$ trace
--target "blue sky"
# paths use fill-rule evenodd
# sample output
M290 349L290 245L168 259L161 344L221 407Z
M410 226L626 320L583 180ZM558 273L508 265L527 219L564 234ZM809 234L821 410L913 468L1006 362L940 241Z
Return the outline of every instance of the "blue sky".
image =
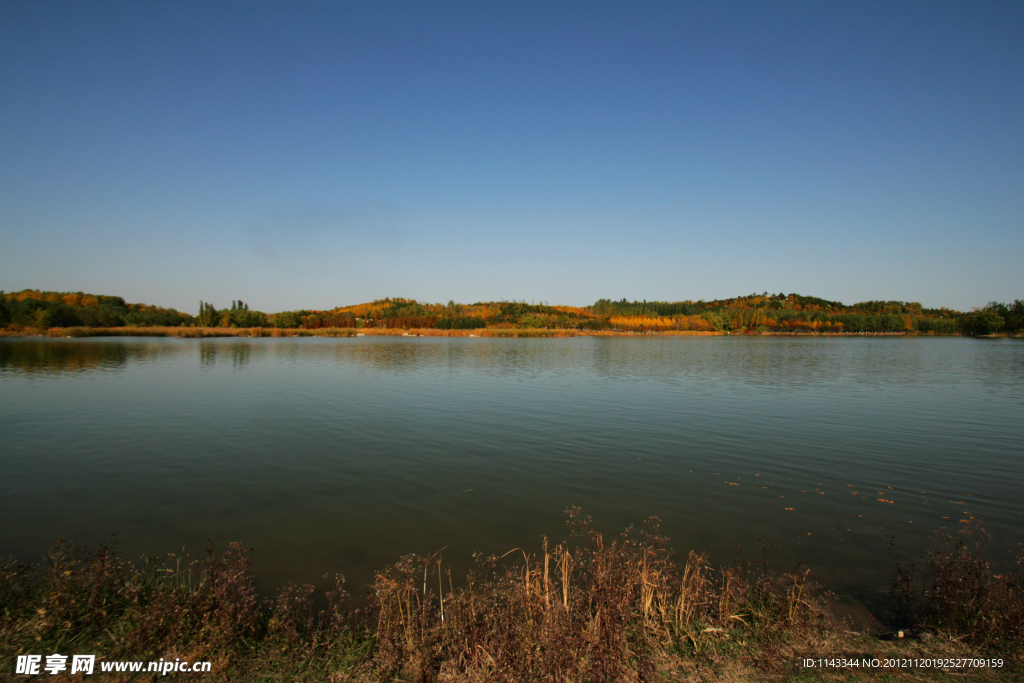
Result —
M222 307L240 297L259 310L326 308L397 295L431 302L512 299L586 305L601 297L657 300L710 299L764 291L808 294L836 300L898 299L963 309L1024 296L1024 2L858 2L328 2L54 2L7 0L0 13L0 290L31 288L111 294L195 312L200 298Z

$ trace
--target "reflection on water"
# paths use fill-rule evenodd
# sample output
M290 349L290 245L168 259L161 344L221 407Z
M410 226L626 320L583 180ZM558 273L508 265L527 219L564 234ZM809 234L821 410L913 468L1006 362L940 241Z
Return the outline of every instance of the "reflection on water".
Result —
M1017 340L681 337L510 339L368 338L0 340L0 428L4 436L0 513L9 523L0 536L0 551L35 559L40 544L65 536L92 543L117 531L129 554L203 547L211 533L259 547L264 581L316 581L326 572L344 571L358 586L402 553L445 550L459 570L473 553L535 547L541 536L564 537L563 509L580 504L611 532L658 514L677 548L708 550L722 563L763 536L778 545L778 561L805 560L832 587L861 596L885 588L886 536L894 535L909 554L923 551L932 529L955 525L966 510L983 516L998 539L1022 541L1022 446L1018 435L1024 411L1024 345Z
M134 348L124 344L83 344L54 341L19 341L0 343L0 372L19 371L30 374L46 374L79 373L102 369L111 370L122 368L127 364L130 358L142 359L149 355L146 349Z
M391 373L415 373L472 371L494 376L557 376L583 373L616 381L695 382L732 383L755 389L786 391L841 385L846 387L927 384L948 386L949 377L1015 388L1024 374L1024 355L1008 351L1021 343L1017 340L906 339L872 339L869 346L850 347L865 340L838 338L809 340L786 338L709 339L701 337L628 337L558 338L544 340L549 349L530 341L511 339L401 339L381 337L368 340L338 339L224 339L62 340L16 339L0 342L0 371L55 374L124 368L129 362L152 362L171 357L198 357L201 367L210 368L219 363L243 370L250 362L333 363ZM972 344L971 352L946 356L938 347L944 344ZM937 368L932 362L953 364Z

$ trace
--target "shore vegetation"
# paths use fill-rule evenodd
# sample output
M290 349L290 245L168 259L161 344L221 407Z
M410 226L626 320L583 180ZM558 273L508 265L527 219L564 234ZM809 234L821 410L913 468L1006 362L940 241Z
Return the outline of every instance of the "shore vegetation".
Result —
M0 564L0 657L9 664L21 653L91 653L106 661L174 659L212 662L216 681L612 681L947 680L950 673L969 680L1006 680L1024 673L1024 605L1021 564L998 569L980 557L986 539L978 519L967 519L963 536L939 536L935 550L921 566L895 559L892 613L872 629L836 619L829 610L829 599L803 565L775 573L765 559L716 566L699 553L675 554L653 517L637 532L632 529L610 538L595 530L589 517L574 507L568 511L572 535L557 545L545 538L533 552L515 548L502 556L476 556L476 568L461 580L452 576L441 555L409 556L378 572L373 583L351 596L342 576L326 577L327 590L318 596L313 586L288 584L270 599L257 592L252 551L235 542L219 550L212 541L202 559L176 554L129 563L118 555L116 540L89 550L64 541L51 548L42 567L8 561ZM827 657L862 661L925 658L984 658L1000 667L808 668L803 662Z
M647 302L601 299L587 308L511 301L433 304L402 298L388 298L325 310L298 310L264 313L237 299L223 310L201 300L196 315L145 304L129 304L120 296L26 290L12 293L0 292L0 328L6 334L49 334L53 336L174 336L189 337L234 336L349 336L397 330L421 335L446 336L573 336L580 334L782 334L1015 335L1024 334L1024 301L1016 300L1011 304L994 302L966 313L945 308L929 309L916 302L870 301L850 305L799 294L755 294L711 301Z

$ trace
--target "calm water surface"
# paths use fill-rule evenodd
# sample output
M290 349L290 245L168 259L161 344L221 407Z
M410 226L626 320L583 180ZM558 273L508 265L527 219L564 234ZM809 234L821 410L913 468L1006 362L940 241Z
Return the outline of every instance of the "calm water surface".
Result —
M262 586L292 581L317 583L325 573L343 572L356 587L403 554L443 551L459 571L473 553L538 548L543 535L562 540L566 506L580 505L609 533L657 514L677 550L706 550L717 563L730 563L740 545L759 557L758 538L770 540L778 569L805 560L823 583L854 600L869 601L888 585L887 536L894 535L905 556L920 555L936 528L956 528L965 511L982 516L999 544L1024 541L1024 343L1018 340L923 338L588 337L559 339L360 338L224 339L0 340L0 554L38 561L41 547L63 537L94 544L117 532L127 557L186 549L201 553L210 535L256 547Z

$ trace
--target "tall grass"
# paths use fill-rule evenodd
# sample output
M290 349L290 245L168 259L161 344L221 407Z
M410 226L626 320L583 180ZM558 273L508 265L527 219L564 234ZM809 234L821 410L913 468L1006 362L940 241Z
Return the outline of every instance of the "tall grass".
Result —
M120 559L114 542L89 550L61 542L49 551L43 567L0 561L0 660L12 662L19 653L91 653L112 661L175 658L214 662L214 673L224 680L483 681L646 681L691 667L689 680L780 680L800 658L872 653L899 656L905 643L861 640L832 618L804 566L777 575L763 561L718 567L699 554L675 555L652 517L638 533L630 529L612 539L597 531L578 508L568 510L572 537L556 545L545 539L534 552L516 548L502 556L476 556L476 566L462 581L453 578L441 555L408 556L378 573L358 606L346 593L343 576L335 576L324 597L315 604L313 586L286 585L272 600L258 597L250 551L236 543L219 552L212 543L200 560L177 554L133 563ZM896 604L943 635L945 646L913 655L965 654L963 639L972 639L977 647L1006 651L1020 673L1020 574L993 574L974 546L952 541L922 569L925 584L913 583L906 564L898 564Z
M1019 546L1011 550L1015 561L1009 566L1000 568L982 556L991 539L979 517L967 515L959 534L937 533L934 546L923 564L917 564L893 555L895 569L891 590L896 618L901 625L922 633L939 632L985 650L1000 652L1024 652L1024 554ZM890 553L895 549L891 540Z
M107 328L98 327L40 328L0 328L0 336L99 337L119 337L123 336L201 338L230 337L319 337L386 336L534 338L597 336L717 336L731 334L728 332L689 330L624 331L618 330L589 330L500 327L450 330L427 328L342 328L332 327L312 329L292 328L250 328L126 326ZM916 334L901 332L886 333L802 332L787 332L771 331L758 334L777 336L811 335L830 336Z
M369 640L352 638L352 610L340 576L326 598L327 608L315 613L312 607L313 586L286 586L272 602L258 599L252 567L252 552L234 542L221 554L211 545L202 561L173 554L132 564L118 557L114 542L94 549L77 548L73 543L58 542L47 554L45 570L9 561L0 564L0 656L7 660L22 652L95 653L108 660L135 660L179 657L193 661L213 661L222 671L233 661L245 660L259 669L278 671L298 667L309 658L328 657L341 664L366 651Z
M111 328L72 327L64 328L8 330L8 334L15 334L56 337L122 337L127 336L195 338L236 337L352 337L359 335L372 336L484 337L573 337L578 333L574 330L524 329L468 329L462 330L379 328L341 328L331 327L314 329L288 328L220 328L198 327L126 327Z
M234 337L307 337L311 336L334 337L352 337L358 334L356 330L348 328L323 328L315 330L297 329L259 328L163 327L133 327L128 326L113 328L94 328L86 327L54 328L44 331L47 337L98 337L121 336L199 338Z
M496 328L480 330L480 336L493 337L537 338L546 337L573 337L577 335L577 331L569 329L549 329L527 328L520 328L504 329Z
M778 577L741 566L716 569L701 555L674 556L652 520L639 535L628 531L608 542L576 508L570 511L576 539L554 546L545 539L536 554L517 549L503 556L477 557L476 569L462 581L455 581L440 556L409 556L377 574L363 605L356 609L337 576L322 611L313 610L313 586L285 586L273 600L260 601L255 590L251 552L234 543L220 554L211 545L202 561L175 555L130 564L118 557L113 542L88 551L62 542L49 551L44 569L9 562L0 565L0 656L9 659L19 652L90 652L112 660L177 657L212 661L224 671L242 661L254 671L318 672L325 678L343 671L372 680L412 680L607 681L646 680L668 653L703 656L736 633L769 635L829 627L823 611L807 594L807 572L797 572Z
M462 587L454 587L437 558L410 556L377 577L370 598L378 650L374 663L382 677L403 675L420 680L553 680L620 681L649 679L666 653L701 654L719 648L724 638L737 632L760 638L830 627L825 611L809 595L806 570L778 577L766 572L751 572L747 565L714 569L705 556L692 553L679 559L667 547L654 518L638 536L628 531L610 542L591 527L589 518L572 509L572 522L582 543L551 546L546 539L540 552L533 554L518 549L503 557L477 557L477 567Z

